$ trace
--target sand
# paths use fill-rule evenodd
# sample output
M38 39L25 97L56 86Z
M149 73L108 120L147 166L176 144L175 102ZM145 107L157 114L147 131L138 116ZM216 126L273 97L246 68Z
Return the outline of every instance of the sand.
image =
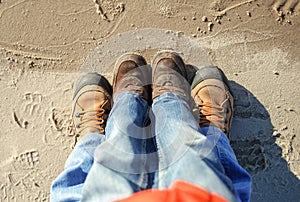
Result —
M69 133L69 119L73 85L79 73L96 70L111 78L112 65L118 54L134 50L145 54L148 62L157 49L172 48L180 52L187 62L200 66L215 64L222 68L230 80L235 98L235 110L231 136L231 142L239 161L253 176L252 201L297 201L300 196L300 171L299 167L300 147L300 89L300 0L208 0L156 0L152 1L138 0L64 1L0 0L0 79L1 91L0 102L0 201L49 201L51 183L63 169L65 160L71 151L70 146L74 138Z

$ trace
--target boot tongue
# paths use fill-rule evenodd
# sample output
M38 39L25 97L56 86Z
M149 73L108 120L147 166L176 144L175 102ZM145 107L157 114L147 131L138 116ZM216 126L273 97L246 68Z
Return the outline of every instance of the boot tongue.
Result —
M227 98L223 96L224 94L224 90L219 88L220 87L212 86L207 86L205 87L199 91L201 94L201 99L203 103L208 103L220 106L223 106L223 104L226 99Z
M221 81L213 79L209 79L211 80L203 81L203 83L198 84L202 86L199 92L200 95L201 93L201 99L203 103L209 103L220 106L224 106L223 105L226 100L225 88Z
M87 95L83 96L80 96L83 98L79 98L78 103L80 103L80 107L86 110L86 111L93 110L96 108L102 107L102 106L107 100L106 96L101 92L97 92L93 91L92 92L88 92L84 93Z

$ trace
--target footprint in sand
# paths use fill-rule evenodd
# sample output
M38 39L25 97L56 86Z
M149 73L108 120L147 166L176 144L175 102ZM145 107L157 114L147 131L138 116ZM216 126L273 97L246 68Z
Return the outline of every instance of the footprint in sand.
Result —
M46 112L47 119L48 123L48 126L44 134L43 141L43 142L49 144L57 144L57 141L58 142L62 143L66 141L70 141L70 139L66 137L70 136L74 136L71 125L70 112L67 110L55 107Z
M29 171L20 173L18 172L9 173L7 176L8 180L9 178L9 183L0 185L0 201L24 201L24 198L28 199L25 201L38 201L36 202L48 201L49 197L49 193L45 192L41 189L45 180L48 176L43 173L44 172L37 169L34 169ZM39 191L34 191L37 190Z
M285 14L294 14L296 12L300 12L300 0L275 0L272 5L273 10L277 12L283 11L282 12Z
M28 114L30 116L36 115L40 113L41 106L40 105L42 101L42 96L41 94L36 92L34 93L29 92L24 95L24 104L23 109L22 109L24 113Z
M13 165L14 163L15 168L24 170L33 169L38 163L39 165L39 153L35 150L29 150L31 151L26 151L19 154L20 155L15 156L13 160Z
M49 118L50 124L51 122L51 127L56 131L63 132L61 133L68 134L70 131L71 123L70 114L64 110L63 110L56 108L52 108L51 113Z
M13 114L13 118L17 125L21 128L27 128L29 124L30 123L34 122L36 119L42 115L42 110L41 103L43 98L42 94L41 94L37 92L33 93L30 92L26 93L25 93L20 106L19 110L14 111Z
M9 200L14 199L14 194L15 196L13 189L11 188L12 187L6 184L0 184L0 201L11 201Z
M249 172L252 174L259 173L257 172L264 170L267 166L267 162L264 153L261 141L257 139L255 140L247 141L249 140L241 141L231 141L231 144L234 145L234 149L240 164Z
M114 20L117 17L125 10L125 5L126 4L117 2L117 0L101 0L103 1L97 0L93 0L95 4L96 9L96 13L100 15L103 20L109 21L109 22Z
M274 0L272 4L272 9L276 14L276 20L281 23L284 22L286 22L292 24L292 18L295 14L299 14L300 12L300 0Z
M261 106L257 100L253 98L253 94L252 96L248 91L244 89L239 87L235 82L230 82L234 97L234 117L243 119L250 118L255 118L263 120L267 120L270 116L266 110Z

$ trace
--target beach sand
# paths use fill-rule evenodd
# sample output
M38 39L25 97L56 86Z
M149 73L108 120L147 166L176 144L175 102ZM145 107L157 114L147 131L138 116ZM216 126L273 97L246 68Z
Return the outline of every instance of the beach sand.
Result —
M182 55L186 62L201 66L213 64L223 69L230 81L235 99L235 111L230 139L239 161L253 176L252 201L298 201L300 196L300 88L300 0L155 0L151 1L141 0L103 0L96 4L93 0L86 1L0 0L0 134L0 201L49 201L51 183L63 169L65 161L70 153L73 140L69 130L73 85L80 73L96 70L111 79L112 66L118 54L128 51L137 51L145 54L148 62L156 51L169 45L175 49L182 49ZM167 37L167 41L160 41L161 37Z

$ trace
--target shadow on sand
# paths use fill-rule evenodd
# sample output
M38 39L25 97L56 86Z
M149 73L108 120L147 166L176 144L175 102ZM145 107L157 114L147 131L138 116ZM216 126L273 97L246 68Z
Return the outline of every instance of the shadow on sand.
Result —
M290 170L288 164L285 159L282 158L282 149L275 143L276 139L280 137L280 133L276 133L273 136L273 127L269 113L254 95L241 85L233 81L229 81L235 98L234 115L230 138L232 146L237 156L239 163L252 175L253 179L252 192L251 201L270 201L274 202L281 201L299 201L300 195L300 181Z

